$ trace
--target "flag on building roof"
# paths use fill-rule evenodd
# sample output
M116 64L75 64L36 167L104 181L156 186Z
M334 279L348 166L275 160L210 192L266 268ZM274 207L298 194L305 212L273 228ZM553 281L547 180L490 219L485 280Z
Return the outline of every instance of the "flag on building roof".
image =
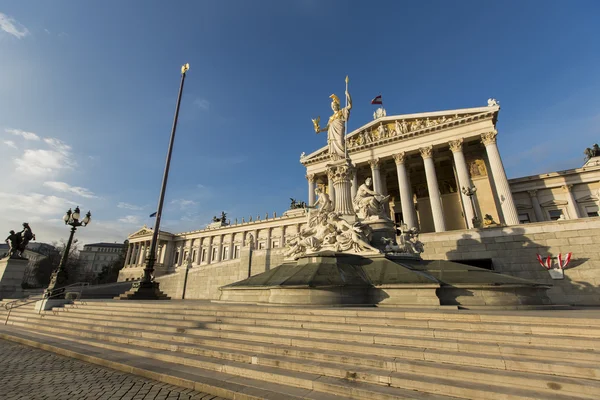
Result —
M157 213L158 212L155 212L149 215L149 217L152 217L150 218L155 217L156 217Z
M371 104L376 105L381 105L382 103L382 97L383 96L379 95L378 96L374 98L371 102Z

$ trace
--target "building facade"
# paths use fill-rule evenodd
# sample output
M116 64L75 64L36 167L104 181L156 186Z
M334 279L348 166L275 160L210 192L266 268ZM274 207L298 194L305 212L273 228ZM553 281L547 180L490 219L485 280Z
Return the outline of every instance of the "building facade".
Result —
M79 253L79 259L82 263L81 268L82 273L87 274L92 274L97 275L101 272L103 267L108 266L117 261L125 249L126 245L117 243L102 243L86 244Z
M352 197L367 177L372 178L374 191L389 196L388 210L393 221L417 228L428 239L449 231L476 232L542 222L550 223L597 216L600 203L600 157L593 157L581 168L513 179L507 178L496 141L501 136L495 127L500 108L495 100L489 99L488 106L463 109L403 115L386 116L384 112L376 113L375 119L347 135L347 151L356 171L352 183ZM155 273L157 277L203 267L218 275L218 267L239 269L225 279L215 280L220 286L232 282L227 280L263 271L283 259L282 250L288 240L300 232L306 224L306 209L291 209L279 217L273 216L260 220L215 224L196 231L179 233L160 232ZM316 187L329 194L334 203L333 177L327 176L328 146L309 154L301 154L300 162L306 167L309 206L316 204ZM142 273L153 230L145 227L130 235L124 268L119 275L119 281L139 279ZM427 256L427 241L423 239Z

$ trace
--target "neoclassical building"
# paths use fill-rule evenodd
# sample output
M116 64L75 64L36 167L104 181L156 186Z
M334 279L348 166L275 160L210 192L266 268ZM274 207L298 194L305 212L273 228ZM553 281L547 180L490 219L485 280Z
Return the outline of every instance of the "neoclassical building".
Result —
M418 228L421 233L439 233L458 230L474 230L546 221L575 219L598 216L600 188L600 157L593 157L581 168L508 180L496 142L503 137L496 128L500 105L491 98L487 106L454 110L387 116L381 108L373 120L347 135L347 153L356 169L352 185L352 196L367 177L372 177L374 190L389 197L388 211L395 222ZM248 276L255 260L243 260L253 253L265 258L262 262L274 264L281 260L281 249L289 238L297 234L306 225L306 209L292 209L279 216L267 217L263 220L245 221L228 224L223 221L195 231L178 233L159 232L156 276L172 273L181 269L225 263L243 263L248 265ZM308 186L308 206L316 202L315 188L319 187L334 198L333 182L327 175L328 147L325 146L309 154L301 154L300 162L305 166ZM140 278L153 230L145 227L129 236L125 267L121 272L119 281Z

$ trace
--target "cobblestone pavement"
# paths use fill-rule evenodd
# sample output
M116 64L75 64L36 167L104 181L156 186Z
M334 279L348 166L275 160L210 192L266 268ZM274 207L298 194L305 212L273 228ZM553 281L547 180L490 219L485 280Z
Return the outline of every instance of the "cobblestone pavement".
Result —
M80 399L93 400L223 400L219 397L151 380L103 367L0 339L0 400L75 400Z

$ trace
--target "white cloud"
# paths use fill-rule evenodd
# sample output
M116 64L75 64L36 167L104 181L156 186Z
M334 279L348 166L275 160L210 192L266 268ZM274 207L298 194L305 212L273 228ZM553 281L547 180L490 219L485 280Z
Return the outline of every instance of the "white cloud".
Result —
M172 200L170 204L176 205L180 207L181 210L186 209L193 206L197 205L197 202L193 201L194 200L182 199L174 199L176 200Z
M6 144L6 145L15 149L17 149L18 148L14 142L9 140L5 141L4 140L4 144Z
M20 39L30 34L27 28L22 25L14 19L5 14L0 13L0 30L1 30L19 39Z
M138 216L132 215L128 215L124 217L119 219L118 221L122 223L133 224L139 224L140 222L140 217Z
M65 144L59 140L54 138L45 138L44 142L50 146L52 150L40 149L27 149L21 157L14 159L17 166L17 171L30 176L44 176L53 174L64 169L72 169L76 164L71 155L71 147Z
M117 206L118 208L127 209L131 210L138 211L143 209L144 208L133 204L132 204L124 202L119 202Z
M54 190L67 193L71 193L87 198L96 198L93 192L88 189L82 187L72 186L64 182L51 181L47 181L42 184Z
M18 129L5 129L5 132L14 135L23 137L26 140L30 140L39 141L40 137L36 134L32 132L29 132Z
M196 98L193 102L194 105L199 108L206 111L209 110L210 106L210 102L208 100L201 98Z
M50 215L60 217L71 207L73 203L67 199L55 196L50 196L37 193L26 194L19 194L0 192L0 206L6 214L9 211L23 211L23 220L35 216L43 216Z

